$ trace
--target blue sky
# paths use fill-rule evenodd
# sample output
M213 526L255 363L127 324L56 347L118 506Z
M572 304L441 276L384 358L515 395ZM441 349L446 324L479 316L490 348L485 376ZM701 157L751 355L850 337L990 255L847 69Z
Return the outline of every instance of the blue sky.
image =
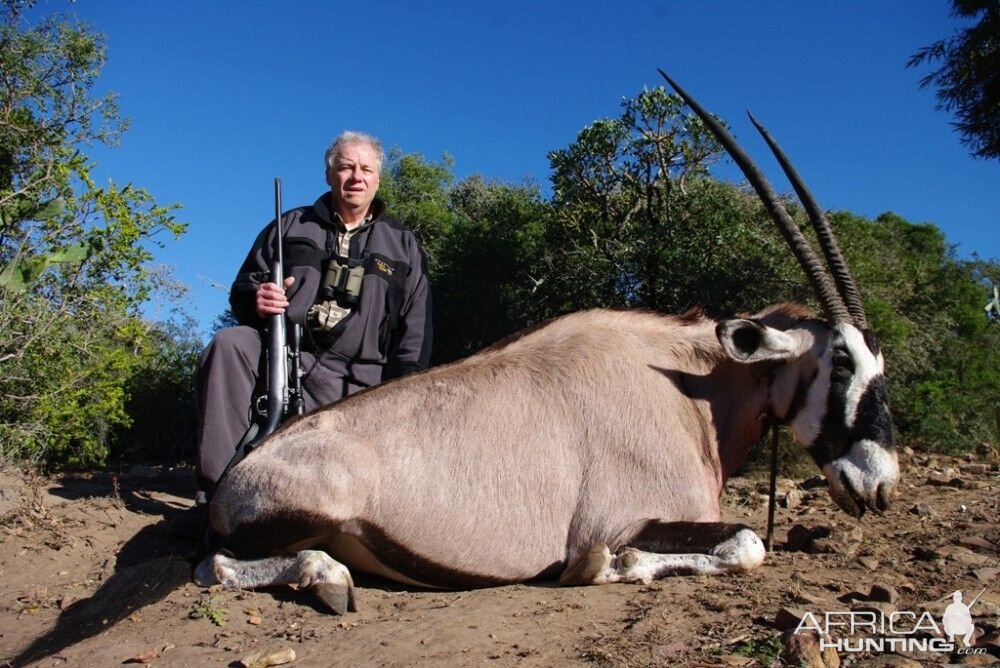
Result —
M145 186L162 203L181 202L178 218L190 225L186 236L156 254L189 288L188 309L205 329L226 306L226 291L254 236L273 214L272 178L283 177L285 208L312 202L324 189L322 155L331 138L346 128L380 135L385 144L435 160L451 153L458 178L477 173L510 183L530 179L548 187L548 151L567 146L587 123L618 114L620 101L661 82L656 67L667 71L714 112L724 117L781 191L789 188L743 113L749 108L774 133L824 206L870 216L891 210L914 222L934 222L963 255L1000 256L1000 163L972 160L951 127L949 114L935 110L933 92L917 87L923 72L904 67L910 54L959 28L945 0L805 2L744 0L636 2L410 1L353 2L229 0L39 0L32 14L70 11L107 36L108 62L98 88L119 92L122 110L133 122L119 149L94 151L98 178ZM737 181L736 168L722 163L715 173Z

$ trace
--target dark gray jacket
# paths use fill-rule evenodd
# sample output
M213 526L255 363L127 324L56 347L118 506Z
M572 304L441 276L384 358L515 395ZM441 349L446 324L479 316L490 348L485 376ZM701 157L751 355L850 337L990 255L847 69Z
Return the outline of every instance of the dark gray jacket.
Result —
M316 354L318 364L362 387L428 367L432 340L430 291L423 252L414 234L401 224L384 216L385 204L376 198L373 218L357 228L351 240L351 257L363 261L365 268L359 305L336 327L332 340L310 341L304 335L304 346ZM295 281L288 291L289 306L286 314L294 322L304 325L308 309L314 304L326 262L334 250L343 226L339 219L330 212L331 196L327 192L311 206L294 209L283 214L285 276L294 276ZM260 328L266 323L256 315L255 298L257 287L267 280L275 248L275 226L273 220L257 237L231 288L230 305L239 323Z

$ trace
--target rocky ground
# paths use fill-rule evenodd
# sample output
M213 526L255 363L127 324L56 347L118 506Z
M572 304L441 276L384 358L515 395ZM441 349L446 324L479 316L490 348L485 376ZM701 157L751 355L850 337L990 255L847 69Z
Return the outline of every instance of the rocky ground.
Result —
M1000 663L1000 468L989 454L960 459L904 454L904 480L894 506L882 516L866 516L860 523L836 510L818 479L781 480L775 551L760 570L735 577L677 577L649 584L563 589L544 584L444 593L412 590L359 576L358 612L341 617L326 616L306 594L287 588L262 593L201 589L189 581L194 546L171 536L167 523L187 506L192 492L190 471L138 467L123 477L106 474L55 479L34 478L15 471L0 472L0 665L109 666L131 663L165 666L293 665L680 666L874 665L897 666ZM790 632L801 620L823 622L825 613L869 613L872 617L912 611L914 620L926 610L938 626L955 590L963 591L966 603L984 590L971 610L977 628L975 653L940 651L819 651L815 634ZM726 487L725 519L747 523L763 535L766 524L766 482L737 477ZM861 628L853 637L858 640L898 637ZM921 629L914 636L928 644L934 629ZM839 626L829 639L844 636Z

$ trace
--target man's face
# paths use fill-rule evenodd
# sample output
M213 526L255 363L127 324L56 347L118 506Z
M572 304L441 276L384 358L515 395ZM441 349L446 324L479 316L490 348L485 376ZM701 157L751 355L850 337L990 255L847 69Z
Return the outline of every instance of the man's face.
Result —
M380 183L378 157L372 147L365 143L355 143L344 146L334 158L333 166L327 169L327 182L331 187L332 194L341 212L349 212L366 214L375 196Z

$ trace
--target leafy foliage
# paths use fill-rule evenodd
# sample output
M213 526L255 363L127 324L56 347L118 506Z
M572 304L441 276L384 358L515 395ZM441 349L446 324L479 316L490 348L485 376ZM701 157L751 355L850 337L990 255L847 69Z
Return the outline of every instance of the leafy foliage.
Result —
M921 49L909 59L908 66L914 67L931 62L941 62L940 67L921 79L921 87L937 86L937 108L955 113L958 120L954 124L962 136L962 141L977 158L1000 158L1000 0L952 0L953 15L978 22L928 46Z
M536 294L540 281L534 277L543 251L544 226L549 211L536 186L490 183L478 175L460 182L450 193L450 205L455 217L452 228L443 240L439 265L434 277L435 297L435 329L442 334L435 342L435 359L441 363L467 356L535 322L541 317Z
M104 462L112 429L131 421L125 410L126 392L121 380L132 375L150 328L138 315L138 308L158 287L158 278L147 266L160 233L180 235L184 228L171 215L173 207L159 206L148 192L131 184L98 186L91 177L93 166L82 149L95 143L114 146L128 123L120 118L113 95L95 99L90 93L105 59L103 38L66 18L52 16L31 27L24 24L21 13L24 3L10 0L0 8L0 269L0 456L41 459L75 465Z
M225 606L225 602L223 598L215 594L207 593L203 593L193 604L192 609L189 613L190 619L206 619L216 626L224 627L228 621L228 610Z
M757 200L738 189L709 178L707 169L721 149L698 118L684 113L682 100L658 87L623 102L619 118L599 120L583 130L569 148L551 152L555 209L546 239L550 251L547 298L554 313L594 306L643 307L675 313L699 305L713 311L757 308L773 300L775 294L792 285L783 278L794 268L771 222L765 222Z

